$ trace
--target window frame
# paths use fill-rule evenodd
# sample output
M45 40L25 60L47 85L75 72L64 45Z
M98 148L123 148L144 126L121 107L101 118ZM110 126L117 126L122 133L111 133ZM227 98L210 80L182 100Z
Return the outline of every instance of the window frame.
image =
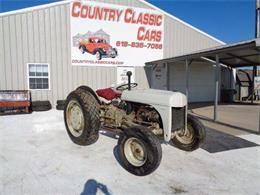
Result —
M28 90L35 91L47 91L51 90L50 81L51 81L50 78L50 64L48 63L27 63L27 86ZM48 72L48 76L30 76L29 73L29 65L36 65L37 68L37 65L47 65ZM30 83L29 79L31 78L48 78L48 89L30 89Z

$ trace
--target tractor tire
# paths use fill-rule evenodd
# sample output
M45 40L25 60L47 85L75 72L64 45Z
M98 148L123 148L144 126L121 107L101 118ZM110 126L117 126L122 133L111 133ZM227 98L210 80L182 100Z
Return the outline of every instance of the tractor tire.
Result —
M99 111L100 113L100 106L96 100L91 93L88 93L83 90L79 89L70 93L67 98L65 103L64 110L64 119L67 132L71 140L75 143L79 145L89 145L94 143L98 140L99 136L100 120Z
M102 53L98 50L97 49L95 56L96 54L96 59L99 60L103 59L102 58Z
M144 176L149 174L156 170L160 164L162 157L162 150L160 142L158 138L150 131L146 128L142 126L137 126L126 129L122 132L118 141L119 155L122 165L126 170L135 175L140 176Z
M94 96L98 103L101 105L101 101L100 100L96 94L91 88L87 86L82 85L80 86L75 90L80 90L78 89L82 90L86 91L84 92L90 93Z
M35 107L38 106L47 106L51 105L50 102L51 101L32 101L32 104L31 105Z
M174 146L182 150L187 151L193 151L195 150L204 142L206 134L204 125L195 117L191 115L188 114L187 121L187 128L188 132L185 136L184 131L181 133L174 136L171 141Z
M84 45L80 45L79 48L82 54L84 54L86 51L86 46Z
M63 105L59 104L61 105L56 105L56 110L64 110L64 105Z
M65 101L67 100L58 100L56 101L57 105L65 105Z
M47 111L51 109L52 107L49 101L33 101L31 105L31 111L38 111L36 112L41 111Z
M51 109L53 107L49 106L38 106L36 107L31 107L31 110L34 111L38 112L47 111Z

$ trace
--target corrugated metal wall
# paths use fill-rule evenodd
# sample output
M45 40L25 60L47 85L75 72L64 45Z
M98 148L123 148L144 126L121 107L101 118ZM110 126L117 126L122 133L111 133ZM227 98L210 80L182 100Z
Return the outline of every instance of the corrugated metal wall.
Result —
M215 94L215 74L213 65L207 62L202 63L204 62L197 63L199 62L193 62L189 67L189 88L188 86L189 92L189 102L209 102L214 100ZM184 61L183 63L179 63L169 64L169 70L168 70L171 75L175 75L169 77L169 89L172 90L176 90L181 92L185 94L186 92L186 82L185 78L186 74L186 69Z
M221 44L199 32L187 26L182 23L167 16L166 15L164 22L165 22L164 33L164 58L173 57L173 56L177 56L188 53L216 46Z
M64 4L22 13L0 16L0 90L10 89L14 90L19 89L28 89L27 82L27 63L50 63L50 86L51 90L38 90L32 91L32 96L33 100L50 100L54 106L57 99L65 99L68 93L76 87L83 84L87 85L93 88L107 87L116 82L116 67L77 67L70 64L71 59L70 50L70 8L69 4ZM197 50L219 45L219 43L177 21L165 15L164 50L164 57L170 57ZM102 2L111 3L136 7L148 8L147 5L137 0L102 0ZM148 83L146 75L143 67L136 67L136 81L142 87L147 87Z

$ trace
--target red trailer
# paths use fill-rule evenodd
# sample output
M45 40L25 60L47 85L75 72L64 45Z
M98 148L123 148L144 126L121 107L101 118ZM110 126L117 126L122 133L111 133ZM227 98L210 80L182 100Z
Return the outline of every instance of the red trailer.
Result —
M26 90L1 90L0 93L0 113L4 113L23 112L29 113L30 112L31 100L31 96L30 91Z

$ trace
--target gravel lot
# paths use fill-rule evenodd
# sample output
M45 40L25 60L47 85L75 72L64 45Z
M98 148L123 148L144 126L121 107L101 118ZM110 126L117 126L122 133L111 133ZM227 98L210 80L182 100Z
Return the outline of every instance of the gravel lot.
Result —
M0 194L97 194L129 194L215 194L260 194L260 147L258 146L211 153L203 149L199 149L190 153L179 150L169 145L162 145L163 151L163 158L160 166L155 172L148 176L142 177L134 176L123 169L117 159L116 150L117 140L108 136L101 134L99 140L94 145L83 147L73 144L67 135L63 120L63 112L54 110L22 115L0 116ZM254 143L260 144L260 136L252 134L246 134L239 137Z

